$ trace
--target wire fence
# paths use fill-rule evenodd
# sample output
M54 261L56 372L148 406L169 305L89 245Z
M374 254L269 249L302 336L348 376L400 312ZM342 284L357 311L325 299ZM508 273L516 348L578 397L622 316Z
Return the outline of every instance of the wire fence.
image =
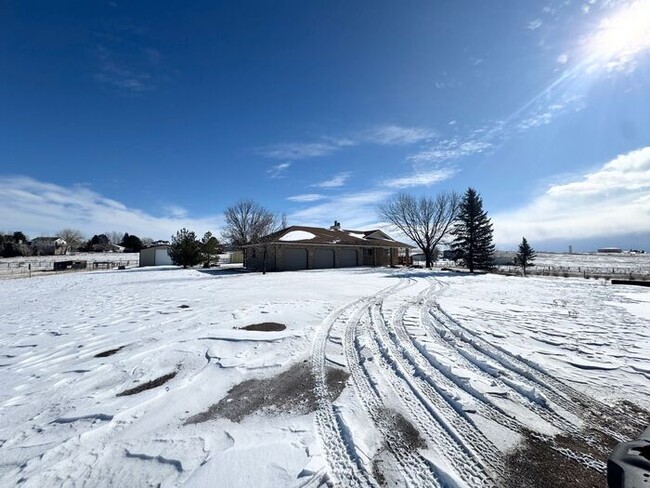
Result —
M527 275L544 276L569 277L598 278L607 279L617 278L615 279L644 280L650 280L650 269L638 267L637 268L625 267L610 267L600 266L596 267L586 266L533 266L526 269ZM521 274L522 272L520 267L513 265L503 265L497 267L497 271L504 274Z
M139 266L139 259L77 259L70 255L70 259L52 259L16 261L0 261L0 279L21 278L51 274L87 271L103 269L125 269Z

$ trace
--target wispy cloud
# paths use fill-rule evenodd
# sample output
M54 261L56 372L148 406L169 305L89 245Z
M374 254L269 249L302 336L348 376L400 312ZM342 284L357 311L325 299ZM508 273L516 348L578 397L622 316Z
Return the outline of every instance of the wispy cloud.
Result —
M456 138L441 140L430 147L408 156L408 160L414 162L445 162L455 160L470 155L483 153L493 147L491 142L482 141L477 138L464 140Z
M166 205L161 216L156 216L141 210L128 207L122 203L104 196L84 186L78 185L66 187L21 176L0 177L0 206L3 210L2 224L8 230L22 230L31 236L50 235L65 227L76 228L89 235L103 231L107 228L112 228L142 236L167 239L183 226L200 233L210 230L214 231L222 221L221 215L201 217L190 217L184 208L173 205Z
M342 172L327 180L311 185L312 187L325 188L335 188L343 186L347 181L350 177L352 173L350 172Z
M496 240L501 244L516 243L524 236L534 242L555 239L580 239L598 237L610 237L650 232L650 150L649 146L619 156L592 172L586 174L574 181L552 185L546 191L524 207L516 210L499 213L494 216Z
M543 25L543 21L540 19L534 19L527 24L527 29L532 30L536 30L540 28Z
M321 194L313 193L303 194L287 197L287 200L295 202L311 202L321 200L326 198L326 196Z
M345 228L361 227L377 223L377 205L391 194L391 191L381 190L372 190L338 195L318 204L300 210L289 215L289 219L293 222L299 222L304 225L325 226L330 225L335 220L341 221Z
M435 132L429 129L416 127L404 127L396 125L385 125L373 129L364 134L367 141L382 145L405 145L417 143L429 140L436 136Z
M429 186L451 178L457 171L453 168L440 168L424 172L417 172L409 176L385 180L382 182L382 186L391 188L400 189L421 186Z
M127 93L141 93L155 88L161 78L160 73L162 61L162 55L160 51L152 47L146 37L148 29L141 26L126 25L115 27L115 31L110 33L98 32L94 34L97 40L95 47L95 54L97 62L97 67L93 76L100 85Z
M284 162L286 163L282 163L272 166L266 171L270 178L275 179L282 178L286 176L286 172L291 165L292 164L288 162Z
M258 149L258 153L270 159L296 160L300 160L324 156L330 154L343 148L355 144L351 139L340 139L324 138L320 141L305 143L295 142L297 143L284 143L267 146Z

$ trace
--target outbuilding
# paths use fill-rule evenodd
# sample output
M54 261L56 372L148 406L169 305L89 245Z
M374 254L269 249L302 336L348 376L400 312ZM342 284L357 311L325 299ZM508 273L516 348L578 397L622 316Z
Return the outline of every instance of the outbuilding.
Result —
M360 266L388 266L408 262L409 253L412 246L396 241L379 229L367 230L343 230L337 221L334 226L327 228L300 226L292 226L264 237L259 243L244 246L244 266L250 270L284 271L311 269L342 268Z
M171 265L173 264L171 258L168 253L169 245L154 245L140 250L139 259L139 267L150 266L158 266Z

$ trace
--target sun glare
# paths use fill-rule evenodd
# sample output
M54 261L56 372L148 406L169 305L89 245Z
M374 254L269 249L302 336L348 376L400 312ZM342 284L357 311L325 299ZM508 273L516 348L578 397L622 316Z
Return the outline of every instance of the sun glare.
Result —
M633 61L637 55L650 49L650 0L638 0L623 7L612 15L604 19L600 24L595 34L589 39L587 46L590 58L595 62L603 62L607 64L627 63Z

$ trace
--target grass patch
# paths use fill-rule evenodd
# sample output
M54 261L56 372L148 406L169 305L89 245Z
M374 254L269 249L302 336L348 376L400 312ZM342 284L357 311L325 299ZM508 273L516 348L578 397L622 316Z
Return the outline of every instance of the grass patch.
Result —
M167 374L150 381L141 384L133 388L128 389L121 392L116 395L117 397L133 395L138 393L158 387L164 384L176 376L177 372L173 372L168 374Z

